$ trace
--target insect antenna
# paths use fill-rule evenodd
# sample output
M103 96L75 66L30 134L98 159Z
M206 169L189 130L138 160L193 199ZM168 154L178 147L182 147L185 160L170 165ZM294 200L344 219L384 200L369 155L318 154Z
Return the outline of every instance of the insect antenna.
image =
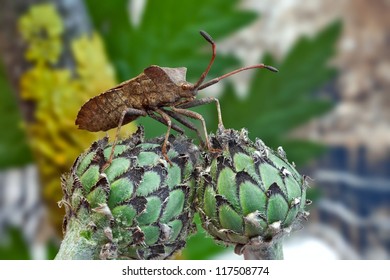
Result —
M204 84L202 84L211 68L211 67L214 62L216 55L216 45L212 37L206 32L202 30L201 29L200 33L212 46L212 56L210 61L206 69L202 74L198 81L193 85L193 88L197 90L201 90L219 82L221 80L237 73L247 70L257 68L264 68L274 72L279 72L277 71L279 70L274 67L262 64L259 64L240 68L228 73L221 76L213 79L209 81Z
M254 65L240 68L225 74L219 77L213 79L201 85L199 85L197 89L200 90L201 90L219 82L221 80L230 76L246 70L258 68L264 68L269 70L273 72L279 72L277 71L279 70L274 67L268 65L260 64L256 64L258 65Z
M212 56L210 61L205 71L204 71L199 79L193 86L194 89L198 89L198 87L202 84L211 68L216 56L216 45L212 37L206 32L202 30L201 29L200 33L212 46Z

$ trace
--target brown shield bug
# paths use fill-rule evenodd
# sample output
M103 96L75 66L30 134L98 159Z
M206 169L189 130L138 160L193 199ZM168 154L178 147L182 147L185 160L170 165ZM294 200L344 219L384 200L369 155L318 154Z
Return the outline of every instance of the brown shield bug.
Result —
M115 146L121 126L130 122L141 116L148 116L164 124L168 127L162 147L162 153L167 161L171 162L167 156L167 143L171 128L183 134L183 130L177 125L171 121L171 117L191 130L195 130L201 140L201 136L198 130L187 118L197 119L201 121L205 137L206 147L210 150L212 150L208 137L205 120L201 115L187 109L208 103L215 102L217 107L219 126L223 126L220 107L218 99L211 97L196 99L197 92L214 84L225 78L245 70L256 68L265 68L274 72L279 72L276 68L262 64L254 65L237 69L233 71L204 83L203 83L213 63L216 56L216 44L210 35L204 31L199 32L212 45L212 57L206 69L196 83L192 84L186 81L186 67L173 68L163 67L154 65L147 68L141 74L114 87L89 100L81 107L76 120L76 124L79 128L94 132L99 131L105 131L117 127L117 135L107 165L111 163Z

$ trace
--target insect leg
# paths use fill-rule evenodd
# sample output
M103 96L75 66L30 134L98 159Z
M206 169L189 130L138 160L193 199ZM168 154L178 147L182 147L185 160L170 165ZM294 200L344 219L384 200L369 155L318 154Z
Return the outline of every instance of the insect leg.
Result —
M176 107L180 107L180 105L190 102L194 100L195 100L195 96L193 96L188 98L182 99L172 104L171 106Z
M217 110L218 116L219 126L223 127L222 115L221 113L220 104L218 99L213 97L205 97L203 98L194 100L177 106L179 108L185 109L195 107L202 105L207 104L214 102L216 103Z
M148 116L149 116L154 119L165 125L168 125L164 118L161 117L155 114L152 110L148 111ZM176 124L172 123L171 126L171 128L182 134L184 134L184 130L183 130L178 126ZM166 112L165 109L164 112Z
M190 122L185 118L179 114L175 112L168 110L162 108L163 111L176 120L185 126L192 130L196 132L203 146L204 144L204 142L199 131L197 127L196 127Z
M212 151L217 151L213 148L212 148L208 138L208 135L205 121L203 117L199 114L197 113L186 109L180 108L171 107L171 109L172 111L177 113L191 118L200 120L201 121L205 136L206 145L209 151L214 152Z
M172 164L172 163L168 157L167 154L166 146L167 146L169 136L172 125L172 122L170 118L165 112L158 108L154 108L154 111L161 115L161 116L165 121L168 128L165 137L162 147L162 154L167 161L171 166Z
M128 108L122 112L121 117L118 124L115 137L112 146L109 158L107 162L103 165L102 170L103 171L110 165L113 159L115 148L117 144L119 137L121 127L126 116L146 116L147 114L145 111L137 109L132 108Z

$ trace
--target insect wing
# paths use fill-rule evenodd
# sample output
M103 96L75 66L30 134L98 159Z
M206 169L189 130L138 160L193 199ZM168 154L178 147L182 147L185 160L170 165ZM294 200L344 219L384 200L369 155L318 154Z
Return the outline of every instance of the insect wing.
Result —
M153 81L157 84L162 85L181 85L179 84L186 81L186 74L187 68L183 67L174 68L164 67L154 65L149 67L144 70L145 75L147 76Z
M75 124L79 126L79 128L94 132L101 131L106 131L113 128L117 127L119 123L122 113L127 107L123 100L119 99L120 92L118 92L121 87L116 87L105 92L93 98L88 101L83 105L78 113ZM139 116L127 116L123 124L128 123L136 119Z

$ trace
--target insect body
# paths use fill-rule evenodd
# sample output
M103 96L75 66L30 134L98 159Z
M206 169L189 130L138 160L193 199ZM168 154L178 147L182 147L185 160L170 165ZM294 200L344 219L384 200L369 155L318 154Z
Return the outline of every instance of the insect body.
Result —
M183 87L190 86L185 80L186 68L168 68L156 66L150 66L144 70L142 74L130 80L126 81L111 89L91 99L83 105L77 117L76 122L79 128L91 131L105 131L117 127L123 113L126 112L123 121L123 125L132 121L141 116L145 116L152 113L157 108L171 106L180 100L191 98L194 96L190 90L183 90Z
M180 127L171 121L171 117L187 127L197 132L198 136L202 139L198 130L187 118L197 119L201 121L205 136L206 147L210 150L212 149L208 139L205 121L201 115L187 109L212 102L216 103L218 114L219 125L223 127L221 112L219 102L216 98L208 97L199 99L195 99L198 91L210 86L229 76L248 69L259 68L265 68L272 71L277 72L278 70L270 66L259 64L241 68L209 81L205 83L203 83L213 63L216 56L216 45L210 35L201 30L201 35L212 45L213 55L206 69L196 83L192 84L186 81L186 67L172 68L156 66L151 66L145 69L141 74L134 78L126 81L113 88L108 90L86 102L81 108L76 119L76 124L79 128L91 131L105 131L117 127L117 135L115 141L117 140L121 125L127 124L141 116L149 116L164 124L168 127L162 147L162 153L168 162L170 162L167 156L167 144L171 128L182 133L184 132ZM115 144L113 147L108 163L111 162Z

